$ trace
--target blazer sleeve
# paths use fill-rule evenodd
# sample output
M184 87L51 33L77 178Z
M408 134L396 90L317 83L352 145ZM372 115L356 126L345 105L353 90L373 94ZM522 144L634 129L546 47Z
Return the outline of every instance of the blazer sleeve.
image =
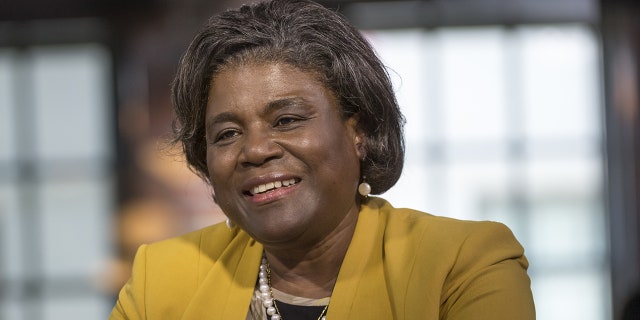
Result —
M118 299L110 315L109 320L139 320L146 319L145 308L146 261L147 245L142 245L137 252L133 263L132 276L119 293Z
M507 227L502 224L493 222L481 222L469 233L459 248L455 262L448 276L444 290L445 296L442 307L441 319L472 320L509 320L507 319L535 320L535 311L533 299L530 287L530 280L526 271L528 263L524 255L524 250Z

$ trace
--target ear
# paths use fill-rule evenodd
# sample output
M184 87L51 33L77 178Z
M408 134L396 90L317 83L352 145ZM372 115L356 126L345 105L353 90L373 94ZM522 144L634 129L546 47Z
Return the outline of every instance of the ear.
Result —
M349 126L353 133L353 140L355 148L355 151L358 157L361 161L365 159L366 155L366 136L360 125L358 120L359 120L357 115L354 115L347 120Z

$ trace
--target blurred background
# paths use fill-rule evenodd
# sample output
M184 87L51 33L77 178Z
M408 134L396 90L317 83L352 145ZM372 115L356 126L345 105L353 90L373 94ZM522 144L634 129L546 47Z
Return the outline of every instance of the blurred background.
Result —
M382 1L335 0L320 2L341 12L369 38L390 71L406 121L407 159L403 176L397 186L383 196L397 207L411 207L439 215L467 219L500 221L508 225L523 244L531 264L530 275L539 319L620 320L640 286L640 119L638 103L639 85L640 5L635 1L591 0L450 0ZM198 28L213 14L249 1L161 0L0 0L0 319L20 320L59 319L106 319L118 291L128 277L131 260L138 245L180 234L222 220L222 214L212 201L207 187L187 169L179 151L169 146L172 114L168 88L180 57Z

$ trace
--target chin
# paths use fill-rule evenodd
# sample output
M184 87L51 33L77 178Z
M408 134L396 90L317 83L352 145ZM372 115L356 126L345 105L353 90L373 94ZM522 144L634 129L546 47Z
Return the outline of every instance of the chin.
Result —
M255 232L248 232L255 240L266 246L275 245L286 247L296 244L300 244L300 241L304 236L306 229L300 226L281 224L269 226L262 225L264 226Z

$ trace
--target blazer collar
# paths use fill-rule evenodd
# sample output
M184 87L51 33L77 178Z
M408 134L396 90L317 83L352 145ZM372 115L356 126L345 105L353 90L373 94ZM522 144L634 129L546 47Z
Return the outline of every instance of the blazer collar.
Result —
M387 288L383 262L383 237L385 225L378 208L385 202L377 198L370 198L362 205L354 235L341 268L331 298L327 318L334 320L341 319L392 319L393 315ZM183 320L208 319L246 319L257 278L263 247L243 231L238 230L236 235L212 266L202 282L182 317ZM205 250L207 241L216 241L216 239L204 239L200 250ZM201 259L207 259L204 252Z

